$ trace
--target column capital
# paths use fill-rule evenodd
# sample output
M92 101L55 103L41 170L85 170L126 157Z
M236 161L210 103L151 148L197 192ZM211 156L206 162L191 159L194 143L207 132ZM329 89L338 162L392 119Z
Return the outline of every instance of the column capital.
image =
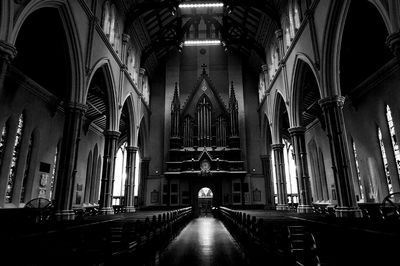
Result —
M393 33L388 36L386 40L386 44L390 49L396 57L400 57L400 31Z
M345 97L344 96L334 95L335 96L330 96L319 100L318 102L321 107L323 107L329 104L335 103L340 107L342 107L345 101Z
M103 134L105 135L105 137L113 138L114 139L118 139L121 133L119 131L105 130Z
M150 157L145 157L140 160L145 163L149 163L151 159Z
M144 74L145 76L146 70L144 68L139 68L139 75L143 76Z
M263 160L267 160L271 159L271 155L269 154L263 154L265 155L260 155L260 159Z
M290 134L291 135L302 134L304 135L306 128L301 126L296 126L298 127L293 127L288 129L288 130Z
M128 34L122 34L122 39L123 43L127 43L130 39L130 35Z
M73 102L68 102L66 105L67 108L72 111L80 111L84 113L87 111L88 107L87 105L81 103Z
M276 144L272 144L271 147L274 151L275 150L283 149L285 145L280 143Z
M261 68L264 73L267 72L268 72L268 65L267 64L263 64L262 66L261 64Z
M2 58L10 61L11 60L17 55L17 51L15 47L11 44L7 43L3 41L0 41L0 57L2 57Z
M283 38L283 30L282 29L278 29L275 31L275 35L278 40Z
M126 149L127 152L131 152L135 153L140 149L138 147L132 146L127 146Z

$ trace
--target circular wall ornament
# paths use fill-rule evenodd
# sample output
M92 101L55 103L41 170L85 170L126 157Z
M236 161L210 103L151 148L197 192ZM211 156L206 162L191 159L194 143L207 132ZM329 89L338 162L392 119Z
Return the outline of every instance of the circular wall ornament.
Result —
M206 55L206 49L202 48L200 50L200 54L204 55L205 53Z

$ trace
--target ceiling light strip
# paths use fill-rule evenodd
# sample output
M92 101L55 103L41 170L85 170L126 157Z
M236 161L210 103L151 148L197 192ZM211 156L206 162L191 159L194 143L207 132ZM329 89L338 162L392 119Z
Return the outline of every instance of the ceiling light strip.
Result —
M209 45L220 45L221 43L221 41L219 40L186 40L184 43L185 46L192 46Z
M179 8L200 8L217 7L223 7L224 5L225 4L221 3L217 2L219 3L185 3L179 4Z

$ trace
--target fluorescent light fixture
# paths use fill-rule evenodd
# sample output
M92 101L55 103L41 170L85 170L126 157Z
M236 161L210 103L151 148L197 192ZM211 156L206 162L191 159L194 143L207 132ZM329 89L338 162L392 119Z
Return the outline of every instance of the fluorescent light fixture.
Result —
M216 2L212 3L185 3L179 4L179 8L200 8L217 7L223 7L224 5L224 4L219 2Z
M221 43L221 41L219 40L186 40L184 43L185 46L198 46L205 45L203 46L216 45L220 45Z

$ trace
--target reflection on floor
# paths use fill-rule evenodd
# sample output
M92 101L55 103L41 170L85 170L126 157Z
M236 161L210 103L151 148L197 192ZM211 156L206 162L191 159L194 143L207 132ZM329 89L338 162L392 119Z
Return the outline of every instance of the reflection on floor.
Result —
M156 264L161 266L170 265L188 265L192 266L201 265L247 265L239 246L225 227L222 222L212 217L201 217L191 221L171 243L167 247L160 255Z

